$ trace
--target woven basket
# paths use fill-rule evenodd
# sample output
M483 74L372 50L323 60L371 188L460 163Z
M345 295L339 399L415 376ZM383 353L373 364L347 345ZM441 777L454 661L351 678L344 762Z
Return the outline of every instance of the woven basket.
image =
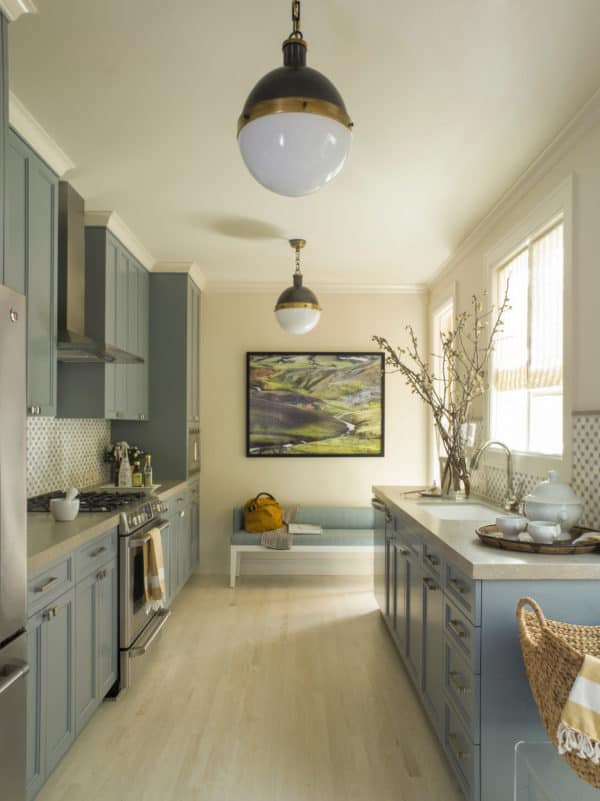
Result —
M586 653L600 658L600 626L582 626L546 619L540 607L532 598L521 598L517 606L517 616L522 653L532 693L545 728L555 747L557 746L557 731L562 711L581 667ZM600 787L600 765L594 765L591 760L582 759L573 753L565 753L563 757L574 771L585 781L596 787ZM528 605L534 612L524 611Z

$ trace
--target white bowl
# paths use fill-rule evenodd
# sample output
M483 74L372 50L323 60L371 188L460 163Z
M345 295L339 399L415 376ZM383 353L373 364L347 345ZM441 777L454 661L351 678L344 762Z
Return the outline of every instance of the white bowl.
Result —
M556 523L540 520L528 521L527 530L533 540L537 542L546 543L552 543L561 535L561 527L560 523Z
M517 539L519 534L524 531L527 525L527 520L525 517L513 515L504 515L496 518L496 526L501 531L505 538L510 539Z
M55 498L50 500L50 511L55 520L61 522L71 521L75 519L79 511L79 498L72 501L68 501L65 499Z

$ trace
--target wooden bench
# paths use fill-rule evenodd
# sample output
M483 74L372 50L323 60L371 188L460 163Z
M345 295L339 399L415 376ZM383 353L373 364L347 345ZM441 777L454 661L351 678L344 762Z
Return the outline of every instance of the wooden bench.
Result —
M294 535L291 550L278 550L265 548L260 545L261 534L247 532L244 528L242 507L236 507L233 512L233 530L230 547L230 587L235 587L236 578L240 573L241 554L245 552L270 552L279 554L294 553L373 553L373 543L374 514L372 507L323 507L301 506L295 522L318 524L322 526L323 532L319 535L310 534Z

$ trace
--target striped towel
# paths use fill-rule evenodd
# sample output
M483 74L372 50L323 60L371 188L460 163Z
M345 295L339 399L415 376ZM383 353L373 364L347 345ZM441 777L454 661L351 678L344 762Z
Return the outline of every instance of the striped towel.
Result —
M151 609L156 610L164 607L165 589L165 577L161 534L159 529L155 527L148 532L150 538L148 542L143 545L143 553L144 585L145 597Z
M600 764L600 659L586 654L579 673L573 684L568 698L562 712L557 734L559 753L573 752L582 759L589 759L596 765Z

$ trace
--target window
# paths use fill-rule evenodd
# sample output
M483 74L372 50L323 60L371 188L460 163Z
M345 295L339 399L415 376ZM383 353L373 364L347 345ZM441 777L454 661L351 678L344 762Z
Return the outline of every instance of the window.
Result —
M454 301L450 299L436 310L433 314L432 319L432 363L431 365L434 375L438 375L440 371L439 369L440 359L442 353L441 336L452 331L454 324ZM431 454L433 470L433 479L439 487L441 480L439 466L439 448L437 431L434 423L432 422Z
M524 244L510 259L499 266L494 273L496 302L501 301L507 288L511 307L504 315L504 329L497 338L493 359L491 390L491 438L503 441L513 450L529 453L559 455L563 454L563 280L564 266L563 223L561 219L554 222Z

